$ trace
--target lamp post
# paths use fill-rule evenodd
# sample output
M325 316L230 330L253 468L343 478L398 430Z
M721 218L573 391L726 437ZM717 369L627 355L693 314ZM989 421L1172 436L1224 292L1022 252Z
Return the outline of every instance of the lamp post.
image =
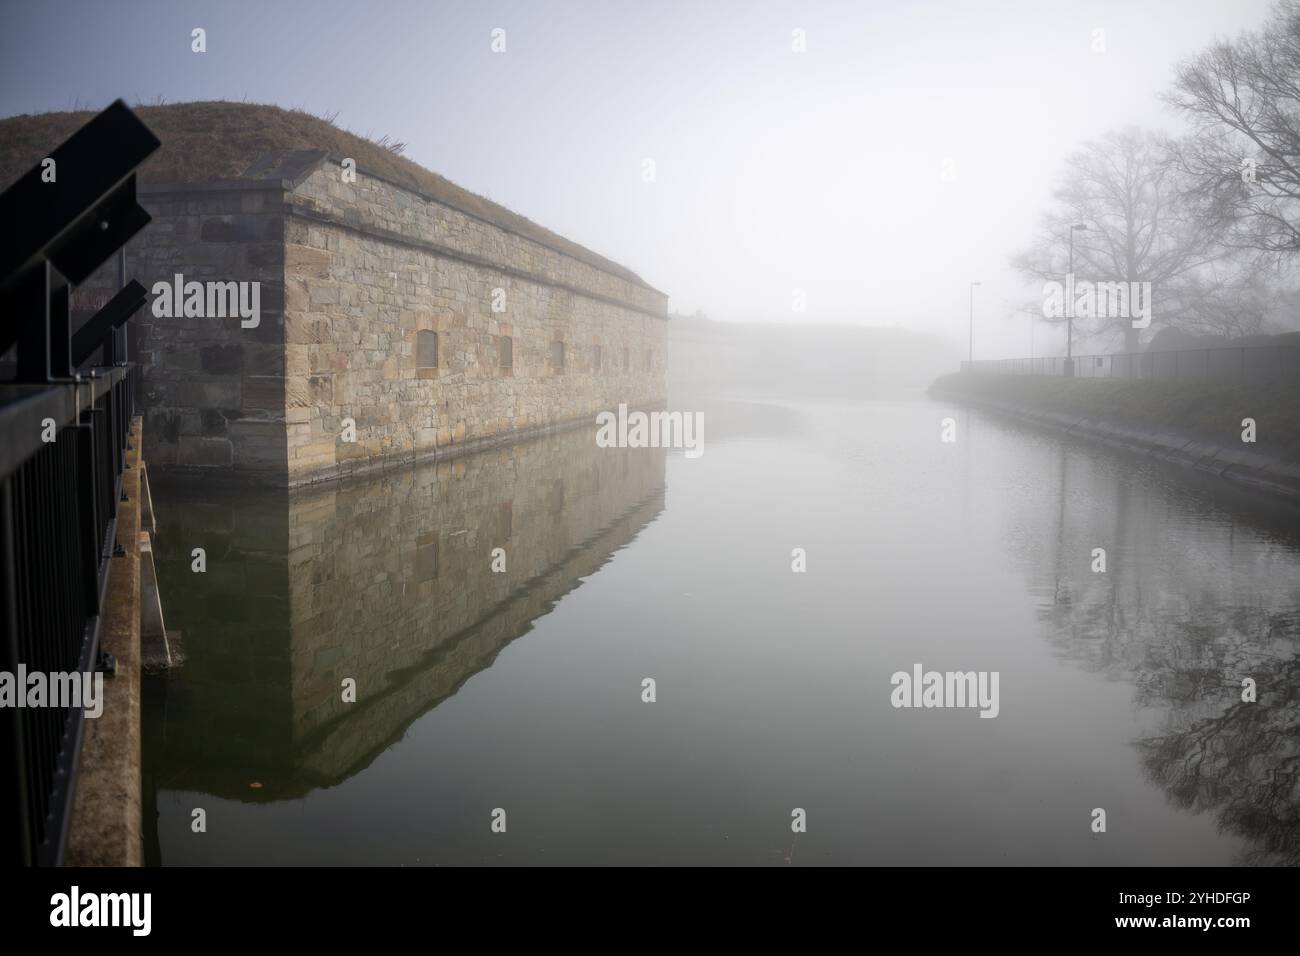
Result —
M1077 223L1071 225L1069 231L1069 252L1066 285L1068 291L1066 304L1067 314L1067 355L1064 367L1064 374L1068 377L1073 375L1072 342L1072 322L1074 309L1073 300L1073 237L1076 230L1087 231L1087 224Z
M1028 320L1029 344L1029 372L1032 373L1034 369L1034 323L1036 312L1035 308L1026 306L1022 306L1014 310L1011 317L1013 318L1021 313L1025 314Z
M973 289L982 284L977 281L972 281L969 285L970 313L969 324L969 363L970 371L974 372L973 365Z

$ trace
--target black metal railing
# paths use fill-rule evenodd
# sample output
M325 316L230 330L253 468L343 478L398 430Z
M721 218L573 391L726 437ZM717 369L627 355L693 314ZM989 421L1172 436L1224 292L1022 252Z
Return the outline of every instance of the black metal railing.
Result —
M1263 383L1287 380L1300 381L1300 347L1290 346L1275 347L1255 346L1105 354L1075 355L1072 360L1074 377L1086 378L1144 379ZM980 360L960 363L962 370L980 373L1059 376L1069 374L1066 357L1036 357Z
M99 647L102 606L115 547L117 511L134 407L136 370L126 359L124 323L145 303L145 288L125 281L121 247L150 220L135 200L135 169L160 143L119 100L54 151L0 196L0 355L7 356L0 388L0 666L25 698L22 674L84 674L113 667ZM43 706L0 706L0 804L6 857L17 865L58 865L66 848L83 727L83 710L74 701L46 699ZM119 253L119 292L73 334L70 289L86 280L115 253Z

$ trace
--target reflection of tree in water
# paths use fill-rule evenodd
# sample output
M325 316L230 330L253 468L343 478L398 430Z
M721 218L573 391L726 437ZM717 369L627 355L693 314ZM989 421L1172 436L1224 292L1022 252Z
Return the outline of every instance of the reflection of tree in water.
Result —
M1067 601L1045 610L1049 639L1063 658L1086 670L1134 683L1137 707L1160 709L1165 715L1165 732L1137 742L1145 772L1181 809L1215 813L1221 830L1246 838L1252 845L1242 863L1300 865L1300 660L1294 656L1300 637L1300 612L1272 613L1258 607L1218 606L1206 601L1174 611L1131 604L1126 608L1105 602L1071 603ZM1252 703L1241 702L1242 680L1248 676L1256 681L1258 699Z
M1067 464L1063 456L1055 555L1037 566L1051 568L1050 599L1041 609L1048 640L1062 658L1085 670L1135 684L1135 706L1163 714L1163 731L1137 742L1144 771L1181 809L1215 813L1219 828L1248 840L1244 863L1300 865L1300 658L1300 610L1279 611L1276 597L1244 603L1231 577L1225 577L1201 548L1200 555L1184 549L1149 552L1140 545L1167 533L1162 513L1134 507L1132 488L1122 480L1114 488L1112 514L1071 518L1065 506ZM1138 560L1123 574L1097 574L1064 560L1063 554L1090 554L1091 539L1100 537L1104 528L1114 550L1157 560ZM1237 540L1235 520L1224 546L1240 580L1268 580L1275 551ZM1256 680L1258 700L1241 702L1242 679ZM1281 545L1288 559L1297 542L1290 538Z
M1143 765L1150 778L1164 788L1176 805L1197 811L1216 811L1220 828L1248 838L1256 845L1246 856L1247 863L1300 865L1300 792L1297 787L1300 764L1300 660L1277 661L1242 673L1257 681L1258 701L1234 703L1223 715L1197 721L1185 730L1139 741Z
M1157 606L1147 603L1141 594L1130 594L1119 600L1097 600L1095 595L1074 595L1063 590L1060 601L1043 609L1039 619L1047 626L1046 637L1058 656L1083 670L1137 684L1137 703L1144 706L1186 705L1204 697L1197 687L1208 692L1240 671L1294 655L1300 644L1300 622L1289 615L1272 612L1263 608L1219 605L1210 600Z
M1300 513L1240 495L1226 495L1219 485L1190 489L1182 476L1164 482L1162 470L1130 462L1120 465L1061 440L1056 486L1040 496L1007 493L1009 539L1037 597L1043 636L1059 658L1084 671L1135 686L1134 707L1158 718L1161 724L1137 743L1145 773L1182 809L1214 813L1221 830L1246 840L1245 863L1300 863L1300 589L1294 570L1300 547ZM1243 678L1256 680L1258 701L1241 702ZM1104 574L1093 565L1102 546L1110 562Z

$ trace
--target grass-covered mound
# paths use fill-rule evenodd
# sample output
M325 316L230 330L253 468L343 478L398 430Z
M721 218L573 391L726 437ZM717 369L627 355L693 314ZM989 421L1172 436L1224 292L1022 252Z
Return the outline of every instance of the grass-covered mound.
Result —
M350 156L360 168L385 180L506 229L640 285L646 285L635 273L484 197L463 188L400 154L405 146L384 137L377 140L357 135L337 126L331 117L320 117L305 111L245 102L211 101L130 107L161 141L162 147L142 165L140 176L145 183L194 183L237 178L266 154L319 149L338 159ZM5 188L96 115L90 110L21 115L0 119L0 188Z

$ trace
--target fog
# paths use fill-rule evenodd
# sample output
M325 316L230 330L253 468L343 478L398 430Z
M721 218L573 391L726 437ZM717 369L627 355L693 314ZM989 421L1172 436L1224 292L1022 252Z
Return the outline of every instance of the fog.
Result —
M137 3L128 19L113 5L90 3L5 4L0 10L0 115L103 105L119 94L139 101L246 98L332 114L348 129L405 142L410 158L632 268L669 295L677 313L702 311L715 320L895 326L940 337L964 353L971 314L970 281L982 282L973 299L976 356L1027 355L1031 331L1014 308L1037 288L1009 263L1029 243L1071 149L1126 125L1177 132L1181 122L1161 100L1179 61L1265 20L1268 0L1157 0L1128 4L1046 2L873 4L667 3L641 8L593 3L565 3L563 17L541 3L386 4L382 16L366 4ZM208 53L191 54L188 33L196 25L209 31ZM1040 329L1035 349L1061 350L1061 332ZM490 51L491 30L505 29L505 52ZM41 69L55 55L66 58L67 70Z
M919 396L936 377L953 370L958 360L958 352L940 337L918 334L898 327L872 328L849 325L818 325L807 323L726 323L701 317L673 316L669 326L668 384L671 403L680 404L707 397L733 397L894 398Z
M4 365L0 532L0 671L93 663L107 721L87 731L74 700L46 723L0 706L0 811L23 862L77 862L87 827L131 862L165 866L866 865L1091 868L1138 889L1118 868L1300 863L1300 13L1300 0L595 3L15 2L0 1L0 115L168 102L176 109L113 109L61 150L36 140L72 115L0 122L0 153L16 179L0 285L16 361ZM1057 931L1104 923L1116 894L1062 884L1058 871L1034 884ZM232 924L293 921L295 877L237 900ZM978 925L1025 930L1013 892L999 892ZM927 884L906 899L960 928L951 894ZM425 914L396 896L358 908L367 914ZM403 156L532 220L484 203L392 155Z

